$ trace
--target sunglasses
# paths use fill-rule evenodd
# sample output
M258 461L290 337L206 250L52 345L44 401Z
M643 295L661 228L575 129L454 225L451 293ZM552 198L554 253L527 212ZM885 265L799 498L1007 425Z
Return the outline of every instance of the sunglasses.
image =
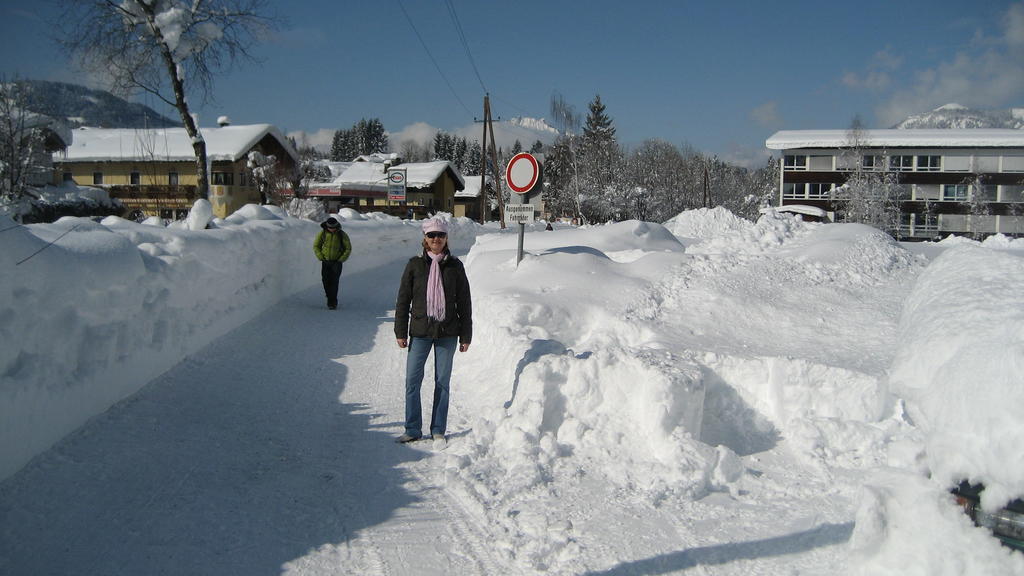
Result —
M447 234L444 232L427 232L425 235L426 237L431 239L440 238L446 238Z

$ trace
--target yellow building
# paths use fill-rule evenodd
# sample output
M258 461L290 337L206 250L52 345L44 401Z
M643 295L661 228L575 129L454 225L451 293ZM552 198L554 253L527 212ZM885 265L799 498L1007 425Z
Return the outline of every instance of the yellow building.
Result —
M191 140L183 128L149 129L114 129L80 128L73 131L71 144L65 151L54 153L55 183L72 180L81 185L102 187L127 207L126 217L155 216L172 219L184 217L198 196L195 156ZM295 175L299 156L287 139L273 125L263 124L231 126L225 124L214 128L202 128L201 132L206 143L210 184L209 197L215 217L223 218L247 203L260 203L261 197L247 164L250 152L274 157L277 163L277 174Z

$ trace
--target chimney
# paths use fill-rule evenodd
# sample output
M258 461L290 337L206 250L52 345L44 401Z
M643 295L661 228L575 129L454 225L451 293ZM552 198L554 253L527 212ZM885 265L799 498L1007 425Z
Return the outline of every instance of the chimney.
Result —
M218 117L217 122L220 127L225 127L230 125L230 119L226 116L222 116Z

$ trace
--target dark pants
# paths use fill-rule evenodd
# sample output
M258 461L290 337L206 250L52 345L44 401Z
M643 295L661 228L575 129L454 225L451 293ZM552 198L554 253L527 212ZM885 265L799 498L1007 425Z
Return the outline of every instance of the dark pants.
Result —
M338 302L339 279L342 272L342 262L338 261L322 261L322 280L328 306L337 306Z

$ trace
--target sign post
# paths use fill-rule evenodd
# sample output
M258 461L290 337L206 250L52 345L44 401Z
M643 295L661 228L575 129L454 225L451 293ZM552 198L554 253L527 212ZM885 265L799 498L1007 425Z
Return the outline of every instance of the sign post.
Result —
M505 170L505 180L514 196L518 196L519 203L506 206L505 213L509 220L519 223L519 233L516 265L522 260L524 249L525 223L534 221L534 206L526 201L528 196L537 185L540 178L540 166L534 155L527 153L518 153L510 160Z
M394 201L405 202L407 198L406 193L406 169L402 168L390 168L388 171L388 201Z

